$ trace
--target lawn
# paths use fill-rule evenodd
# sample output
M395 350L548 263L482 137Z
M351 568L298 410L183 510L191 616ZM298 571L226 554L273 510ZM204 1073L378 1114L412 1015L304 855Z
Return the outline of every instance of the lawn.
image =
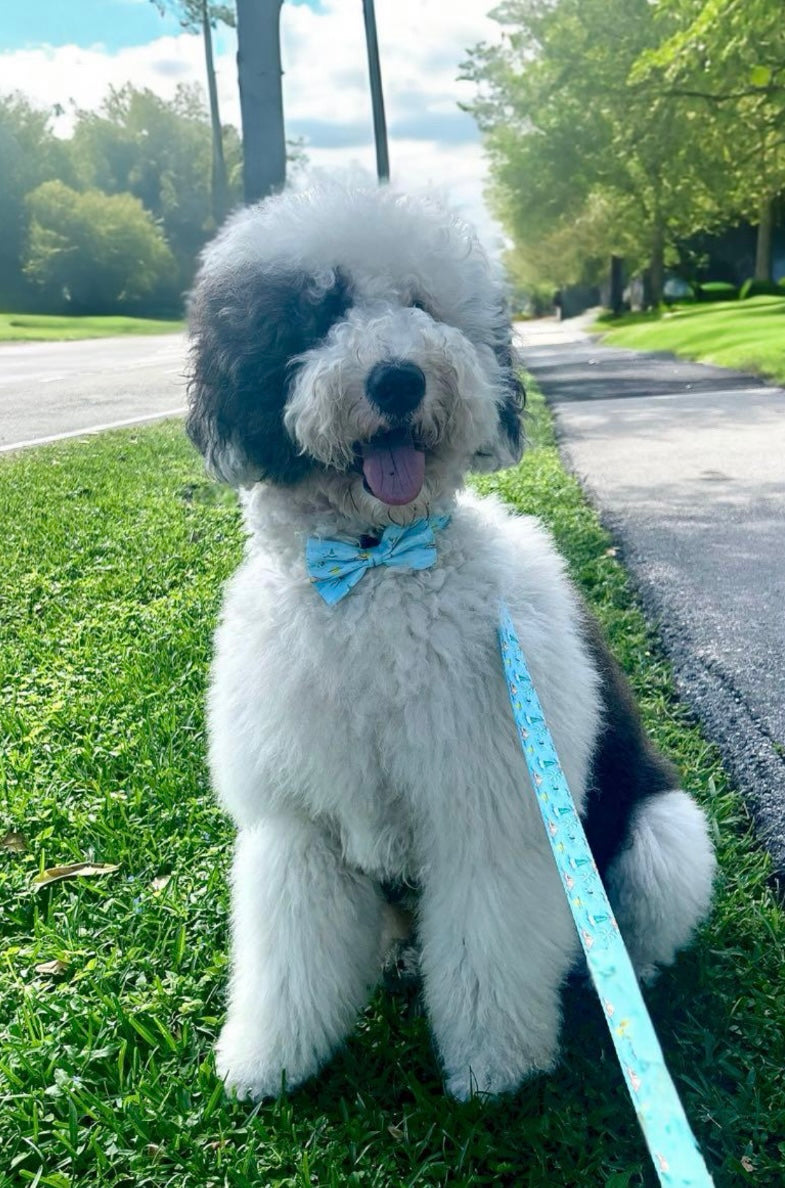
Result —
M161 320L114 316L78 317L12 313L0 313L0 341L26 341L71 340L126 335L151 335L175 332L184 329L184 322L176 320Z
M567 992L564 1061L556 1073L526 1086L510 1101L457 1105L444 1098L424 1021L406 1000L378 992L347 1046L317 1080L291 1097L253 1109L226 1101L214 1074L212 1048L224 1007L227 896L224 884L232 833L213 805L206 785L202 704L210 641L222 582L237 563L242 543L233 496L210 483L175 423L21 453L0 463L0 515L4 549L0 612L2 655L0 818L0 1186L65 1188L208 1188L275 1185L281 1188L522 1185L532 1188L628 1188L655 1183L598 1006L587 989ZM545 516L633 680L652 734L680 762L685 783L711 809L723 865L716 909L699 942L647 995L670 1065L718 1186L781 1187L785 1152L785 983L782 972L785 920L767 886L768 861L754 845L744 804L729 786L717 756L675 697L667 665L641 616L610 541L559 461L547 413L535 398L531 448L520 468L481 483L521 509ZM48 866L84 861L120 869L36 888L32 879Z
M669 351L685 357L757 374L785 385L785 297L765 296L746 300L707 304L686 305L663 313L626 315L616 320L597 323L593 329L603 334L603 341L609 345L651 351Z

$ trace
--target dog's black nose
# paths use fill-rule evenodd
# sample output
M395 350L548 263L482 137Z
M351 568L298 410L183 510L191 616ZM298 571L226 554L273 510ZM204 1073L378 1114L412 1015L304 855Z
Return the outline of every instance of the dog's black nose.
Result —
M403 360L376 363L367 376L365 386L368 399L379 411L388 416L398 418L406 417L420 404L425 394L426 384L425 375L419 366L412 362Z

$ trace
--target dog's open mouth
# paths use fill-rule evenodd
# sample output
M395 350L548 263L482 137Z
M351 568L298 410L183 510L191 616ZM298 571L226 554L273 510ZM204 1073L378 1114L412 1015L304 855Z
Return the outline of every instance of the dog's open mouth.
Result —
M411 430L407 428L400 428L377 434L372 439L358 445L365 488L378 499L388 505L395 506L408 504L420 494L425 478L425 451L415 440Z

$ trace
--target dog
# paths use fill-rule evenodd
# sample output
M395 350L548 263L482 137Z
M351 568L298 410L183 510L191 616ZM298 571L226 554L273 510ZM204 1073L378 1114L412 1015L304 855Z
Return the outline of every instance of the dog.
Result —
M506 1094L558 1061L561 990L578 957L577 937L513 726L497 641L500 603L509 608L571 788L633 961L642 977L672 962L709 910L715 861L705 816L646 738L627 684L572 585L550 537L537 521L464 491L467 473L515 464L522 453L521 391L503 286L470 228L437 202L384 189L325 187L273 197L234 215L204 253L190 303L189 434L215 477L240 489L248 541L244 561L227 587L216 637L208 700L209 761L214 789L238 828L231 880L231 966L228 1015L217 1045L217 1071L237 1098L263 1099L312 1078L345 1040L378 981L390 935L397 889L416 890L416 934L423 999L448 1095Z

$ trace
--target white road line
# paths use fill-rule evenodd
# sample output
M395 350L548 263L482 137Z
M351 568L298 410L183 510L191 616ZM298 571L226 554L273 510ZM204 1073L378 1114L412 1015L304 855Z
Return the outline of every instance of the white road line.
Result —
M137 417L87 427L58 434L50 435L4 445L0 445L0 453L46 444L69 438L94 434L108 430L185 414L185 407L172 409Z
M722 387L707 389L687 387L682 390L670 392L644 392L640 395L629 396L619 395L590 397L582 399L571 397L555 399L552 406L560 409L575 405L589 407L596 404L616 403L633 407L643 401L685 401L689 398L696 398L705 404L707 399L729 396L750 396L767 395L781 398L784 389L762 385L748 388Z

